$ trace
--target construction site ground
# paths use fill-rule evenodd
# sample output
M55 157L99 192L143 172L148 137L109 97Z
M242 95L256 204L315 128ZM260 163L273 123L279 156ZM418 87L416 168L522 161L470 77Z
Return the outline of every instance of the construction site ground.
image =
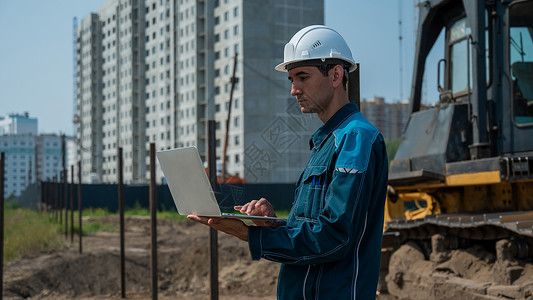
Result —
M78 253L77 235L72 245L49 253L4 264L4 299L120 299L120 247L119 232L100 231L83 238L83 254ZM449 264L439 267L430 262L414 263L418 254L415 249L400 249L406 265L410 263L411 273L420 275L402 274L400 295L407 299L510 299L509 295L520 295L524 299L533 299L529 292L533 290L533 264L526 262L518 279L510 286L503 286L492 283L491 256L481 251L455 251ZM159 218L157 226L158 245L158 299L188 299L197 300L210 299L209 229L192 221L177 221ZM279 264L264 260L252 262L246 243L227 235L218 233L219 252L219 298L224 300L235 299L275 299L276 286ZM151 299L150 242L150 219L145 217L127 217L125 221L126 270L126 299ZM96 221L119 228L119 218L115 216L86 220L86 222ZM377 298L381 300L399 299L387 294L381 294ZM475 297L462 298L457 295L471 295ZM400 271L402 262L396 262Z

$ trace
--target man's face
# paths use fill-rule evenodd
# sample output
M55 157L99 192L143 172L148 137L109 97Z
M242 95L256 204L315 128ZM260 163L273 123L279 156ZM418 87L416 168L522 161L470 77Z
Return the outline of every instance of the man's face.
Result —
M303 113L317 113L319 117L325 111L326 111L333 97L333 89L330 83L329 76L325 76L314 66L308 66L304 67L297 67L289 70L288 75L292 84L291 91L291 95L295 96L300 106Z

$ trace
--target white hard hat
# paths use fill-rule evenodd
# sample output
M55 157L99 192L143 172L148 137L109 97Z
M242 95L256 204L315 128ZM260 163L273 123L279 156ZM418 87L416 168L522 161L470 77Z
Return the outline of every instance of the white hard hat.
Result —
M276 70L286 72L290 69L297 66L312 65L317 65L317 60L324 62L331 60L335 63L335 61L348 67L350 73L356 69L356 65L349 48L342 36L336 31L329 27L321 25L313 25L304 28L297 32L285 46L284 51L284 61L275 67Z

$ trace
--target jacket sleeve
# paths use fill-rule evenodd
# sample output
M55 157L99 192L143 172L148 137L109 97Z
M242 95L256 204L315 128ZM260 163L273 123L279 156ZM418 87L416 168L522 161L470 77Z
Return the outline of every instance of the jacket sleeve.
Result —
M336 161L331 182L327 188L324 206L315 222L299 222L297 226L281 226L276 228L266 227L249 227L249 243L252 259L257 260L262 258L283 263L301 265L325 263L342 259L359 244L367 226L367 213L372 194L373 178L376 171L373 167L376 161L383 158L383 146L373 147L377 136L370 137L354 132L345 136L337 145Z

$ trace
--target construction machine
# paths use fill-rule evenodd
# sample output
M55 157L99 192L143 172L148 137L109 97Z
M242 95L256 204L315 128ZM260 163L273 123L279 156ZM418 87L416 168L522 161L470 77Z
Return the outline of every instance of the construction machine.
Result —
M390 164L389 179L389 190L386 203L382 268L387 269L387 258L402 244L412 240L422 246L429 258L443 240L433 238L436 234L448 240L445 244L450 247L480 243L495 248L498 241L505 240L513 245L511 256L528 259L533 258L533 1L515 0L428 0L420 3L412 86L409 108L410 116L404 134L404 138ZM442 31L444 39L444 57L437 62L437 74L426 74L437 77L437 86L428 88L438 89L440 99L431 107L422 105L422 90L428 55Z

